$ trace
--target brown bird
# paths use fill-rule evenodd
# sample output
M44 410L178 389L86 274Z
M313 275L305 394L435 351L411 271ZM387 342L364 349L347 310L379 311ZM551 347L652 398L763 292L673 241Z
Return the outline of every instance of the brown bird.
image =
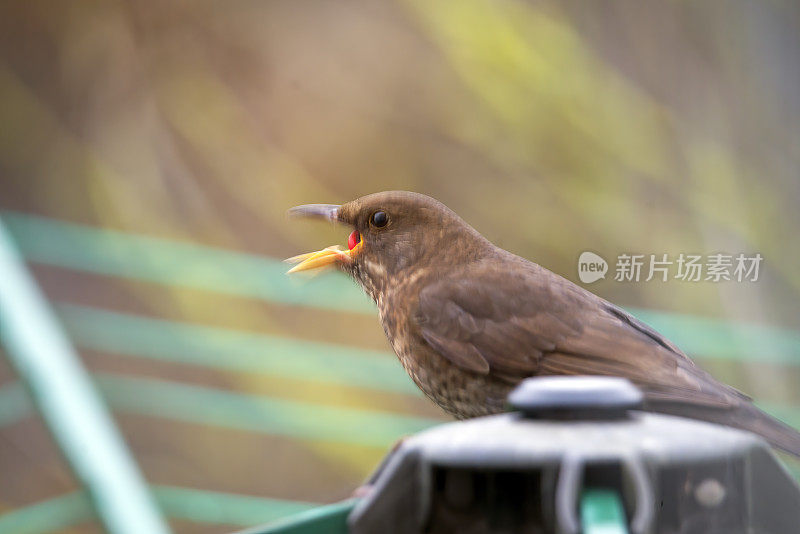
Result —
M288 259L298 264L290 272L335 265L352 276L377 304L381 324L402 365L423 392L447 412L460 419L502 412L508 392L526 377L546 375L606 375L626 377L643 390L648 410L710 421L755 432L780 449L800 456L800 433L756 408L749 397L717 380L697 366L669 340L622 309L537 264L495 246L443 204L427 196L409 192L384 192L365 196L340 206L316 204L291 208L290 215L319 217L353 226L346 251L336 246Z

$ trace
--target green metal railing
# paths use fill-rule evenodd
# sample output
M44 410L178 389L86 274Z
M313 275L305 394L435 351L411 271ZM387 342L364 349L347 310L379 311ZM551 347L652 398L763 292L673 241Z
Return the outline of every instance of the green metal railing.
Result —
M148 416L171 420L308 440L386 449L396 442L399 436L413 434L443 421L366 409L344 408L263 396L250 395L163 380L99 373L95 373L93 377L106 402L117 412ZM17 421L33 415L33 407L18 384L10 384L0 388L0 400L8 403L7 407L0 409L0 425ZM213 407L213 410L202 410L197 407Z
M226 525L242 528L295 516L303 512L316 509L318 505L304 502L257 497L179 487L157 485L151 487L151 491L164 516L173 519L202 523ZM0 532L12 534L53 532L94 521L97 515L90 499L85 492L75 492L47 500L0 515Z
M584 490L581 496L579 507L580 511L581 524L583 528L583 534L628 534L627 521L620 494L614 490L593 488Z
M0 339L12 364L28 388L49 429L75 473L85 486L106 529L115 534L167 533L169 529L152 502L144 482L110 416L91 383L81 363L26 268L4 226L0 221Z
M299 283L284 276L286 265L278 260L193 244L118 232L7 211L0 214L25 260L35 263L130 280L264 300L271 303L297 305L362 314L374 314L374 305L341 276L320 277ZM112 359L116 355L308 381L316 381L349 388L418 396L418 391L390 353L353 347L140 316L73 304L55 304L55 313L76 348L94 351ZM360 408L322 406L317 403L244 394L167 381L97 373L92 377L103 398L115 411L315 441L334 442L385 449L399 437L421 430L441 421ZM757 361L783 367L800 367L800 332L647 310L633 310L635 314L661 331L698 359L729 361ZM167 517L245 526L307 509L313 504L156 486L154 497ZM13 383L0 387L0 427L31 416L38 406L56 434L69 418L53 411L51 382L35 384L39 370L22 357L14 365L34 396L32 403L23 384ZM18 532L14 526L21 518L40 517L38 505L57 512L45 514L53 520L34 522L29 532L44 532L93 517L88 503L97 503L101 518L105 501L97 501L98 492L87 485L88 493L72 494L0 515L0 534ZM23 331L41 343L48 329L31 331L16 291L26 284L34 288L18 257L12 256L18 277L0 282L7 297L0 304L3 343L11 342L15 356L31 342L17 336ZM794 406L767 405L763 408L800 427L800 411ZM57 326L43 300L39 298L39 313L57 330ZM66 347L74 366L77 361L63 335L56 333L62 348ZM141 485L139 503L146 507L150 501ZM117 440L123 464L133 465ZM215 405L213 414L196 407ZM129 513L133 509L127 505L117 513ZM68 439L62 436L66 451L69 456ZM100 419L109 417L100 407Z
M322 506L276 521L265 526L259 526L243 531L237 534L348 534L347 525L347 518L357 502L357 498L328 505Z

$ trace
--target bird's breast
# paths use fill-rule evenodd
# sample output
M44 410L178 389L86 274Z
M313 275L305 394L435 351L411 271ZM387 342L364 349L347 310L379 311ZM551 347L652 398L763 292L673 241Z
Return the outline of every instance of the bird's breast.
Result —
M377 301L380 321L388 340L402 365L410 377L425 395L447 412L460 419L497 413L503 410L503 403L509 389L509 385L494 380L488 376L464 371L433 350L419 334L414 322L414 315L418 301L417 295L409 285L402 284L379 294Z

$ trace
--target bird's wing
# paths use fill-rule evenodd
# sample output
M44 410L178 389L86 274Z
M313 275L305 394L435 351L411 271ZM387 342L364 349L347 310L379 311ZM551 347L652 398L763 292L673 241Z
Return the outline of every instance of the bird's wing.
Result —
M701 404L711 407L728 408L747 398L737 391L716 381L661 335L623 310L568 281L532 263L515 262L515 268L501 269L489 264L475 264L425 287L420 293L415 322L422 336L433 349L454 364L469 371L489 375L514 383L527 376L554 374L606 375L627 377L643 389L649 402Z

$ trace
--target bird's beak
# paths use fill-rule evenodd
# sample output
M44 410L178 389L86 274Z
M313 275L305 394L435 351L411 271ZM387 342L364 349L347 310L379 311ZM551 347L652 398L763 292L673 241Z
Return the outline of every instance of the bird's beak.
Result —
M339 205L325 204L308 204L294 207L289 209L287 213L290 217L323 218L333 222L339 222Z
M338 245L329 246L320 251L303 254L283 260L288 263L298 263L286 273L287 274L326 267L334 265L337 261L350 264L363 247L363 243L358 232L354 230L348 241L348 250L344 250ZM294 207L288 211L288 215L294 217L303 217L322 218L334 222L339 222L339 206L326 204L311 204Z

